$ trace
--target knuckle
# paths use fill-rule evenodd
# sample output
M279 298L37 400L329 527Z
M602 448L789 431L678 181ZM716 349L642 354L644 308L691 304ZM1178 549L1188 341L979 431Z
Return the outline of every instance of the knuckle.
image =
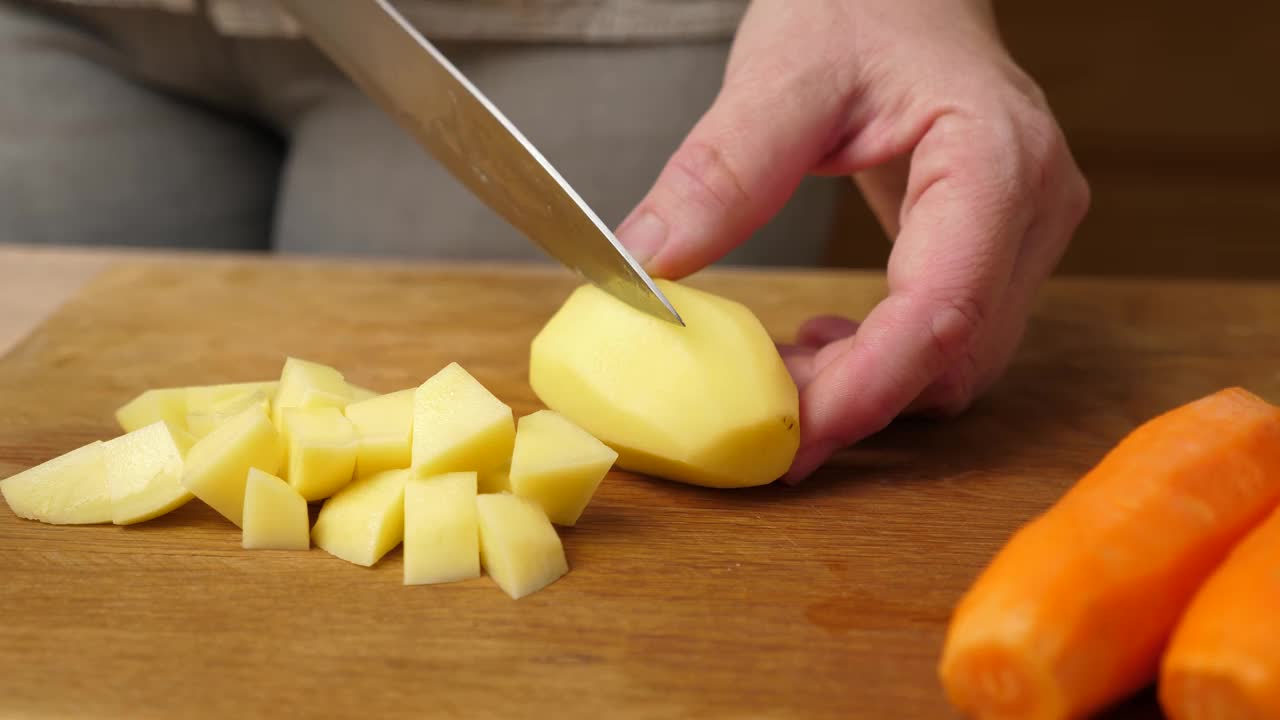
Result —
M973 351L986 320L986 311L982 303L966 292L937 301L928 319L929 327L929 352L933 357L938 375L960 372L966 384L970 384L975 366Z
M693 202L714 213L725 213L751 206L751 199L739 174L718 146L709 142L692 140L673 156L668 169L672 193L686 202Z
M1018 141L1016 145L1020 157L1018 181L1042 197L1048 192L1052 183L1056 181L1067 156L1065 142L1055 120L1048 111L1037 107L1029 107L1016 112L1012 119L1018 126Z
M937 378L934 383L937 389L939 406L943 408L963 407L971 400L977 385L979 369L976 352L977 342L986 322L986 312L981 303L972 297L961 295L939 300L929 317L929 352L934 360Z
M1021 121L1026 154L1033 164L1041 167L1052 166L1061 161L1065 150L1065 145L1056 121L1046 110L1037 108L1027 111L1023 120Z

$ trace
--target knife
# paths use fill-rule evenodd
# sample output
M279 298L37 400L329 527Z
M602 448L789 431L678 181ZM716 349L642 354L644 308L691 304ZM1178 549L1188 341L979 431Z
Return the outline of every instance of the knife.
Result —
M505 116L385 0L278 0L318 48L416 138L432 156L484 203L551 256L593 284L627 304L660 319L683 325L682 319L649 276L565 180Z

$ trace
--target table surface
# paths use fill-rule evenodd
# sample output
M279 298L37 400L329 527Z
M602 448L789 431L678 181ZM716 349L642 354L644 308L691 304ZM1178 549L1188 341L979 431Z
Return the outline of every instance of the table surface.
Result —
M198 502L138 527L54 527L0 514L0 705L18 717L168 718L268 717L287 709L312 717L575 717L950 718L934 670L950 607L1011 531L1048 505L1130 428L1155 413L1233 383L1280 400L1280 288L1273 285L1071 279L1052 282L1042 296L1022 350L1001 383L962 417L947 421L902 421L842 454L802 486L716 491L614 472L577 526L562 533L572 572L540 593L512 602L486 578L447 586L403 587L399 549L371 569L350 565L314 548L309 552L243 551L235 528ZM336 365L354 382L387 391L416 385L448 361L459 361L522 415L539 407L526 381L528 342L574 284L565 274L548 268L115 254L0 248L0 340L28 333L0 362L0 478L89 441L114 437L113 409L146 387L273 378L288 353ZM689 282L748 303L777 338L786 340L811 313L839 312L861 317L884 293L879 274L818 271L716 271ZM1115 709L1114 717L1160 717L1147 693Z

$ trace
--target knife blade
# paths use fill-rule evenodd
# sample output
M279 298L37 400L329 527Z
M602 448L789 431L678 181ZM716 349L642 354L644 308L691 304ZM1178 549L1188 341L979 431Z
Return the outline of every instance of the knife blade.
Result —
M352 81L409 131L425 149L482 202L558 261L601 289L637 309L664 320L683 325L682 319L654 282L574 190L520 131L433 45L405 20L387 0L279 0L281 7L296 20L306 34Z

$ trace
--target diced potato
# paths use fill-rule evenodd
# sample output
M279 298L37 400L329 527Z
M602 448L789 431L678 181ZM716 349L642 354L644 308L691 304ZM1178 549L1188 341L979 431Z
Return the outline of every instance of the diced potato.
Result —
M243 513L242 548L250 549L306 550L310 548L310 522L306 500L294 488L278 477L255 468L250 468L246 480Z
M205 411L218 408L224 408L244 398L260 393L269 398L275 394L280 382L272 380L198 386L192 386L185 388L188 413Z
M478 577L480 573L478 524L476 507L477 491L477 476L475 472L459 472L428 478L410 478L404 489L404 551L403 576L404 584L427 584L448 583Z
M510 470L512 469L509 462L500 467L489 471L478 473L478 492L484 494L511 492Z
M189 411L186 416L186 426L192 437L198 439L209 433L215 427L252 405L260 405L266 413L270 413L270 400L266 392L260 389L241 395L235 396L209 404L199 411Z
M550 410L540 410L519 419L509 478L511 492L537 502L553 523L567 527L575 524L618 456L616 452L564 417Z
M282 452L278 434L261 406L253 405L215 428L193 446L187 454L181 483L193 494L239 527L242 523L246 478L251 467L270 473L278 472Z
M116 411L117 422L125 432L132 432L161 420L168 422L172 431L177 434L179 430L188 430L188 415L206 413L216 406L259 392L269 397L274 394L278 381L257 381L240 383L147 389Z
M103 447L107 481L110 497L113 523L120 525L134 524L161 516L189 502L194 497L181 483L188 438L162 420L106 442Z
M568 566L561 542L553 525L539 506L530 500L506 493L480 495L476 500L480 533L481 564L501 589L514 599L519 599L545 587L568 572Z
M272 420L277 428L282 428L283 409L288 408L311 408L332 407L341 409L351 401L351 390L338 370L325 365L291 357L285 361L278 387L272 401Z
M425 382L416 390L413 427L412 466L415 477L428 477L451 472L466 471L483 472L497 468L509 460L514 445L515 425L511 408L500 401L457 363L451 363Z
M284 408L283 414L282 436L287 458L285 476L291 486L308 501L316 501L331 496L352 480L359 445L352 423L336 407L317 408Z
M0 481L0 491L9 507L17 516L52 524L78 524L109 523L112 518L110 493L108 487L103 442L95 441L25 471Z
M688 324L684 327L646 315L591 285L580 286L537 335L531 345L530 384L542 402L619 452L618 467L697 485L726 488L767 484L784 475L798 448L800 434L798 391L769 335L752 312L740 303L662 279L657 283Z
M127 403L116 410L116 418L119 425L126 433L135 431L159 421L167 421L171 426L185 428L187 415L186 388L147 389Z
M411 463L412 433L415 389L412 388L355 402L346 406L344 413L354 426L359 440L359 447L355 473L357 477L364 477L384 470L409 468Z
M371 399L379 396L383 394L363 387L348 383L350 394L350 402L354 403Z
M312 529L311 536L316 546L339 558L355 564L370 567L403 540L404 524L404 487L410 475L409 469L385 471L353 482L326 500Z

